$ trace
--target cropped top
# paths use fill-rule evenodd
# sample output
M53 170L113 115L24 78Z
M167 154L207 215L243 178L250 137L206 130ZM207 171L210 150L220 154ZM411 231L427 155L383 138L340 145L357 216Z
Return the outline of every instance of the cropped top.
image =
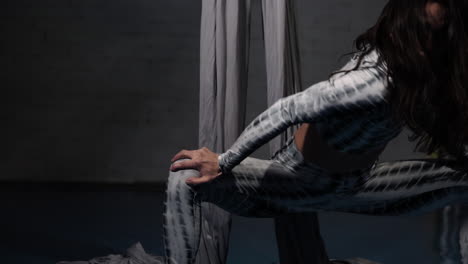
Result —
M302 91L280 99L259 115L247 126L229 149L218 156L219 166L223 172L229 171L258 148L293 125L300 123L314 123L326 142L338 151L356 154L365 153L386 144L400 133L403 127L402 123L391 118L390 107L384 96L387 91L388 85L385 66L376 66L379 55L376 50L371 50L363 59L356 70L347 73L341 72L334 75L328 80L317 83ZM339 71L352 70L359 61L358 56L354 56Z

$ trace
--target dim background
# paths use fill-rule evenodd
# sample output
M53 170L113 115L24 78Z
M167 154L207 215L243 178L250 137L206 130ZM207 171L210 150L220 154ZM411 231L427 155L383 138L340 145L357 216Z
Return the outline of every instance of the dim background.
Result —
M161 228L162 196L171 158L181 149L197 149L198 132L200 0L5 0L0 8L2 36L1 50L3 113L0 208L2 212L0 223L0 255L9 263L54 263L59 260L85 260L92 257L121 252L132 243L140 240L148 252L162 254ZM375 217L323 212L320 217L323 236L331 257L343 258L360 256L385 263L437 263L437 224L434 214L409 217ZM380 0L331 0L323 1L297 0L296 5L304 88L324 79L346 61L339 56L352 50L352 44L357 35L373 25L386 1ZM233 225L229 263L278 263L272 219L250 219L235 216ZM266 108L266 80L259 0L253 0L247 116L248 123ZM381 161L422 157L422 153L413 152L414 143L407 140L410 131L406 130L390 143L381 157ZM266 144L254 153L253 157L268 158Z

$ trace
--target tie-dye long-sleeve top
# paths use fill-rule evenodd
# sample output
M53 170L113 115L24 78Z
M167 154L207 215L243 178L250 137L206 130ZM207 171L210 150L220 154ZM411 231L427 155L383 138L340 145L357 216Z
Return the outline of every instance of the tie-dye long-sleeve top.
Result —
M398 135L402 129L402 124L391 118L390 113L390 106L384 97L387 91L388 85L385 66L377 66L378 54L377 50L373 50L363 58L357 69L347 73L341 72L334 75L331 79L317 83L298 93L280 99L255 118L245 129L230 148L218 156L220 168L224 172L229 171L254 151L292 125L300 123L314 123L325 140L338 151L349 153L364 153L387 144L390 140ZM359 62L358 57L354 56L339 70L350 70Z

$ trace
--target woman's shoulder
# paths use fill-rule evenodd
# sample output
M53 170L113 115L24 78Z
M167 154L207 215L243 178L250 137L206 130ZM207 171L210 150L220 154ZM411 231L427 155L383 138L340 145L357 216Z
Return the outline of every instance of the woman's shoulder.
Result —
M354 77L358 79L364 75L370 74L376 77L376 79L385 80L387 76L387 72L386 65L380 61L380 57L379 53L376 49L372 49L367 51L358 51L352 54L351 58L340 68L331 75L330 81L333 81L345 76L349 78L353 78Z
M365 68L374 67L378 66L379 62L380 55L378 51L376 49L372 49L368 51L358 51L352 54L351 58L347 61L345 65L339 70L342 71L348 71L352 70L357 69L357 70Z

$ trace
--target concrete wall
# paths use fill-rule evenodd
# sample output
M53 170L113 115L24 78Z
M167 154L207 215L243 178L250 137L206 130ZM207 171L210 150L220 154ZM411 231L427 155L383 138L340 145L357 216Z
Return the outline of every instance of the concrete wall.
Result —
M7 96L2 143L5 158L1 161L0 180L55 181L93 181L116 182L165 181L170 158L182 148L197 149L198 118L199 28L201 1L185 0L71 0L67 1L51 0L7 0L1 11L3 43L2 55L4 90ZM351 50L352 40L374 22L384 4L385 0L337 0L321 1L299 0L297 4L303 67L304 83L308 86L327 77L330 72L343 63L336 60L340 55ZM266 96L263 47L260 26L259 0L255 0L253 9L251 66L249 90L248 121L266 108ZM384 154L383 159L412 157L411 148L403 134L392 143ZM267 157L265 146L253 154L262 158Z

